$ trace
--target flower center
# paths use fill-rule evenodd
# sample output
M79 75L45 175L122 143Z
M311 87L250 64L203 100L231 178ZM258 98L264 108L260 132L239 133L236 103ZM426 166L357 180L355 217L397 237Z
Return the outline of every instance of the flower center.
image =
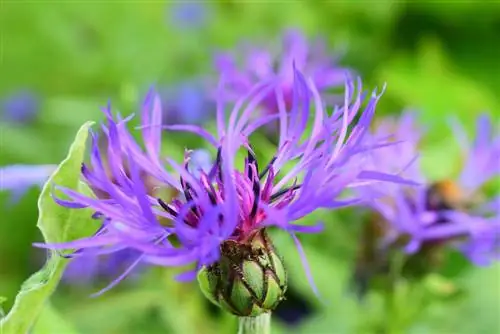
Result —
M264 206L269 206L281 208L292 202L300 185L294 185L273 193L273 186L276 175L273 165L276 160L274 157L263 170L259 172L259 167L254 153L249 148L243 172L237 170L233 171L233 180L238 201L239 221L231 239L238 241L244 241L254 231L262 227L262 223L268 218ZM224 203L226 196L222 172L221 150L219 149L216 160L208 173L201 170L197 179L197 188L181 177L180 182L183 190L180 196L167 204L162 199L158 199L160 206L170 215L174 218L181 219L189 226L196 228L199 224L207 208L207 202L201 198L208 198L211 205L215 206ZM224 218L220 213L219 218L221 224ZM184 167L189 170L187 162ZM203 193L198 194L195 188Z

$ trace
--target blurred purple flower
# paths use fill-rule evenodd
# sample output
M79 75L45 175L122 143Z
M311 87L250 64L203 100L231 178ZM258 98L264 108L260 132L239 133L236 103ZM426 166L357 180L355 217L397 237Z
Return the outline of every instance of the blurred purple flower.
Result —
M399 169L401 174L423 182L422 187L408 189L404 187L385 187L382 191L374 188L358 188L367 197L375 198L369 205L391 225L381 244L390 245L403 236L409 236L411 240L405 247L407 252L412 253L419 251L424 243L447 243L456 244L475 264L485 264L489 257L497 258L500 245L500 210L491 210L487 211L471 207L472 197L479 186L500 173L498 161L498 138L493 136L489 120L483 116L479 117L475 144L468 147L466 154L467 158L461 178L457 181L445 180L434 182L426 180L416 163L411 166L404 166L405 160L417 155L418 144L420 137L416 132L410 130L412 118L404 113L399 123L394 123L402 127L395 131L394 138L399 144L373 151L369 163L372 167L384 172L395 172ZM381 123L382 128L388 123ZM387 196L382 197L384 191Z
M177 28L185 30L193 30L200 29L206 26L211 15L210 9L205 1L199 1L177 0L167 7L171 24Z
M330 90L342 88L351 71L336 64L336 60L328 54L323 41L318 41L313 45L309 45L307 39L300 31L291 29L285 32L282 42L282 49L278 52L252 47L245 47L238 56L243 57L243 64L239 64L238 60L232 55L228 53L217 54L215 58L215 68L223 77L225 81L223 88L225 96L229 101L235 101L245 94L257 82L274 77L278 79L284 94L284 101L287 107L292 105L293 89L294 67L308 77L313 83L327 103L338 102L339 95L333 94ZM262 100L266 113L277 113L279 109L274 95L272 92Z
M426 180L421 171L418 159L419 155L419 145L425 131L416 121L417 113L410 111L405 111L399 118L391 117L387 117L376 121L375 128L365 138L365 142L384 142L391 144L369 152L366 163L371 168L375 170L380 170L386 173L399 174L416 181L423 182Z
M11 200L14 203L18 201L26 192L30 188L34 186L42 187L51 174L54 172L57 167L56 165L10 165L6 166L0 167L0 191L10 191L12 195Z
M297 221L319 209L336 209L359 203L364 198L344 196L344 189L362 184L378 184L385 181L414 184L404 179L364 168L363 157L371 148L362 144L380 97L375 91L370 95L366 107L361 107L365 94L361 92L361 82L356 87L351 81L346 84L345 105L327 111L313 82L296 70L293 82L294 105L287 109L283 102L285 93L277 80L265 80L257 84L239 100L226 119L223 96L218 101L215 134L209 133L204 127L193 125L162 125L162 111L160 98L149 93L141 112L143 145L138 144L125 126L131 117L125 119L113 115L110 106L104 109L108 124L102 126L107 144L107 149L100 148L96 133L92 133L93 140L90 163L82 166L83 177L92 189L99 189L108 194L109 198L92 198L70 189L60 188L69 199L54 198L61 205L73 209L92 208L102 220L102 227L94 236L60 244L37 244L37 246L55 249L80 249L74 256L108 254L125 249L135 249L139 254L126 270L101 293L113 287L142 262L166 266L182 266L191 265L192 269L178 276L179 281L192 280L200 268L215 263L220 257L221 245L225 242L243 242L259 230L271 226L277 226L292 236L305 264L305 257L296 233L319 233L323 224L304 226ZM217 154L215 160L209 169L195 168L200 174L194 173L190 167L191 151L186 151L183 164L160 157L163 129L193 133L207 140ZM251 143L251 134L273 120L279 120L280 137L273 158L264 164L258 164ZM180 195L170 201L149 195L140 174L143 170L168 188L176 189ZM279 110L277 114L252 117L256 107L271 91L275 93ZM238 168L234 157L242 150L247 153L242 168ZM107 168L102 165L102 155L107 154ZM129 174L123 172L125 164L129 169Z
M89 285L92 283L102 279L108 279L114 277L127 268L137 257L139 255L137 251L133 249L123 249L106 256L98 257L87 255L76 257L71 261L64 273L63 277L63 281L72 285ZM132 274L139 275L143 267L139 268L136 268Z
M461 217L465 222L470 224L472 219L474 224L478 226L482 226L482 228L477 230L472 234L470 239L466 242L458 245L461 249L471 260L474 264L481 266L490 265L494 261L500 260L500 210L493 215L488 217L475 216L473 217Z
M20 123L27 123L33 120L39 110L40 105L39 97L34 93L30 91L26 90L22 90L4 98L1 102L2 107L1 118L9 122Z
M496 176L500 176L500 133L495 133L495 125L486 113L478 117L475 130L476 134L475 139L471 144L462 125L458 121L453 123L456 135L462 145L465 162L459 181L464 190L471 192L475 191L492 178Z
M175 87L163 90L161 94L164 106L163 109L163 120L164 124L201 124L213 117L215 112L215 107L214 103L210 101L203 86L200 82L191 81L182 83Z

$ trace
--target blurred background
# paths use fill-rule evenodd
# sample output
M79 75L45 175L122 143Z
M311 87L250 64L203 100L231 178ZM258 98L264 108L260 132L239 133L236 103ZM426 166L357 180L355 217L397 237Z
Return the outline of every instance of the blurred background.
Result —
M365 89L388 85L377 111L378 116L398 113L407 108L417 110L421 121L429 130L423 150L423 164L430 179L447 176L457 169L451 162L458 151L446 122L449 115L457 115L470 131L479 112L489 112L497 123L500 116L500 4L495 1L470 2L340 1L323 2L303 1L265 3L256 1L213 1L207 2L158 1L116 2L5 2L0 5L1 24L0 89L0 166L15 164L55 164L62 160L77 129L87 120L102 120L100 109L109 100L123 115L136 111L148 89L154 85L162 94L166 106L181 113L187 108L190 119L198 120L208 116L200 91L204 87L217 84L212 59L214 52L234 49L244 43L268 46L278 45L285 28L300 28L307 36L324 38L343 66L355 69L362 76ZM117 275L96 278L91 281L66 279L62 282L36 327L39 333L230 333L236 330L235 319L222 314L204 300L195 284L177 284L172 279L175 273L157 268L146 268L100 298L89 298ZM356 212L320 213L313 217L325 220L330 227L325 234L302 238L322 299L315 298L306 280L295 248L287 236L278 233L275 238L290 270L290 289L287 300L275 314L273 333L374 333L369 325L381 316L381 300L372 295L359 303L348 287L359 234ZM420 311L421 296L405 301L404 306L419 316L409 316L408 333L498 333L500 329L500 270L498 266L480 269L469 267L457 258L449 275L454 283L440 279L431 281L425 291L431 291L435 300ZM42 238L36 227L38 187L33 187L19 200L7 192L0 192L0 295L8 297L3 306L8 311L22 282L43 264L45 253L30 246ZM186 145L181 136L169 136L168 150L181 152Z

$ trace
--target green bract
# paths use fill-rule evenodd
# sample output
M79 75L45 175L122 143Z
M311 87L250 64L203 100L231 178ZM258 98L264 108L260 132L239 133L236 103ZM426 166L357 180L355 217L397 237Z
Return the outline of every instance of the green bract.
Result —
M91 212L85 209L81 210L70 210L59 205L52 200L53 184L74 189L82 193L91 192L88 188L80 179L80 170L84 157L89 128L93 124L89 122L81 127L76 136L75 140L71 146L68 155L49 179L45 185L38 200L39 216L37 226L41 231L46 242L51 243L64 242L91 235L97 227L90 218ZM55 289L69 261L54 251L50 251L48 259L43 268L34 274L24 282L18 294L11 310L0 322L0 334L15 334L28 333L45 305L48 299Z
M255 232L245 243L240 243L230 240L223 243L221 247L221 257L218 262L209 267L202 268L198 274L198 279L201 289L207 298L220 307L238 316L256 316L274 310L283 298L287 287L287 277L282 259L276 252L264 229Z

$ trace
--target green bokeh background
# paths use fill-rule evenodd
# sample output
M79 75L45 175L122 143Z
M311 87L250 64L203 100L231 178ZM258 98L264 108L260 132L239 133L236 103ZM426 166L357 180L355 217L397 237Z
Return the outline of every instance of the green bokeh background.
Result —
M399 112L405 108L417 109L421 122L430 129L422 155L424 166L430 178L449 177L457 168L457 147L446 122L449 116L457 115L470 131L479 112L489 112L497 124L500 117L500 4L494 1L471 2L337 1L324 2L314 1L264 2L213 1L206 4L206 25L201 28L182 29L172 24L171 12L178 3L155 1L116 2L70 1L6 1L0 4L1 53L0 58L0 99L20 89L29 88L42 96L41 110L31 125L0 124L0 165L57 163L63 158L76 130L86 121L103 119L98 108L109 100L124 114L134 112L144 93L152 84L169 85L186 78L214 75L211 62L214 51L233 48L244 41L268 44L277 43L283 29L296 26L312 37L320 35L327 40L331 49L346 50L341 63L357 70L363 78L364 87L370 89L388 84L377 111L378 116ZM99 298L88 298L106 282L98 282L92 287L74 287L61 285L36 327L36 333L235 333L236 320L208 308L195 284L179 284L173 281L174 271L154 268L138 280L125 282L117 289ZM313 218L324 218L328 227L324 235L302 237L323 301L318 300L309 288L291 240L286 235L276 234L276 241L289 266L292 291L310 304L313 313L296 327L290 327L278 320L274 321L274 333L369 333L369 324L380 317L381 302L373 295L360 306L347 289L357 237L356 213L320 213ZM490 268L469 268L452 280L465 294L459 298L434 302L407 328L412 333L498 333L500 329L500 270L495 266ZM33 188L18 204L12 206L6 193L0 193L0 294L8 298L3 308L9 308L21 283L41 265L45 253L30 246L41 238L35 226L37 217L36 200L39 190ZM175 135L168 135L169 150L182 150L186 143ZM411 310L413 300L404 300L400 307Z

